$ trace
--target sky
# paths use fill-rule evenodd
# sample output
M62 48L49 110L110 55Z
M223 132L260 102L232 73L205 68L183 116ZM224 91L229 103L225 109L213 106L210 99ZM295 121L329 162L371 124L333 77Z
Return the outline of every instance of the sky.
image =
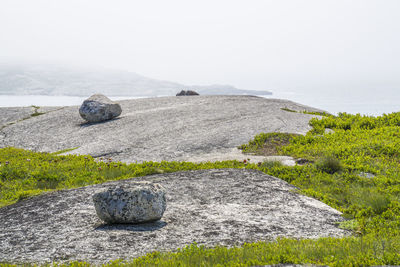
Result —
M349 94L379 92L398 93L400 86L400 0L200 0L149 0L145 1L127 0L0 0L0 61L7 62L59 63L80 66L107 68L132 71L151 78L166 80L187 84L230 84L243 89L282 91Z

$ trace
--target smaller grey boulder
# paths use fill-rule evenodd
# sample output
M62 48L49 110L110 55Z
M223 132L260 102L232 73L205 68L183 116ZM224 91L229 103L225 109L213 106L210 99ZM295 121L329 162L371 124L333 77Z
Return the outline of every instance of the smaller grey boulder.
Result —
M165 189L160 185L155 183L145 182L138 182L131 185L118 186L114 186L105 191L99 192L93 195L93 199L96 212L99 218L107 223L141 223L155 221L161 219L166 208Z
M84 101L79 110L80 116L84 119L89 122L100 122L112 119L119 116L122 111L121 106L117 103L111 100L105 96L100 94L95 94L90 97Z
M187 91L183 90L182 91L176 94L176 96L186 96L199 95L197 92L190 90Z

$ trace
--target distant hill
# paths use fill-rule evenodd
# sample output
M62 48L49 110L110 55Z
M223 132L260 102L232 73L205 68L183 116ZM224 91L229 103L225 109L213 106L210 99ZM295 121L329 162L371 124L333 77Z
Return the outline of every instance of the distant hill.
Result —
M173 95L182 90L194 90L203 95L236 95L240 94L261 95L267 95L272 92L264 91L246 90L238 89L230 85L190 86L168 81L158 80L145 77L132 72L107 70L79 69L58 66L40 65L20 65L0 64L0 94L21 95L57 95L80 96L87 96L96 93L101 93L110 96L166 96Z

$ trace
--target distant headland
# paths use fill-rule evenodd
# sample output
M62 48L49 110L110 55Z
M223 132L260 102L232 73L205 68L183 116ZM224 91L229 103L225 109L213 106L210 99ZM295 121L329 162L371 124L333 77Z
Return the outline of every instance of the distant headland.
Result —
M5 95L55 95L78 96L87 96L96 93L101 93L110 96L172 96L182 90L193 90L197 92L201 95L271 95L271 91L246 90L237 88L230 85L218 85L218 84L202 86L188 85L167 81L148 78L133 72L124 71L74 68L55 65L10 64L0 64L0 94Z

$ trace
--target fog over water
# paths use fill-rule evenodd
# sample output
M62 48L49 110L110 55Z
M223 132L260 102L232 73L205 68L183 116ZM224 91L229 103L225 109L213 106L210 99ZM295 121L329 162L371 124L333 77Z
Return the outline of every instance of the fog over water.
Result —
M303 0L254 0L250 1L228 0L211 1L155 0L143 1L113 0L59 0L1 0L0 5L0 63L60 64L132 71L151 78L187 84L205 85L210 84L229 84L239 88L253 90L269 90L275 93L274 97L287 98L333 112L343 111L376 115L385 112L400 111L400 15L400 1L394 0Z

